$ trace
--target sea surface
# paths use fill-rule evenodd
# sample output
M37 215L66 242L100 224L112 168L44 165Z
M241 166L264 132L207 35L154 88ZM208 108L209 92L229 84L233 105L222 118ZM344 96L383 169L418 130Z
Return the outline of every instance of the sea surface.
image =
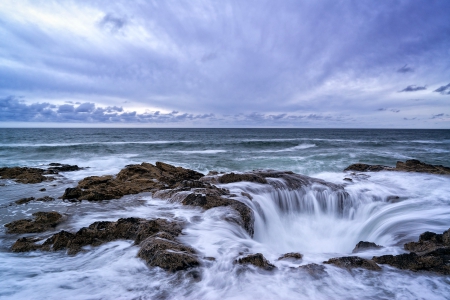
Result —
M321 264L330 258L350 255L358 241L375 242L385 248L358 253L360 257L370 258L375 255L404 253L403 244L417 239L425 231L442 232L450 228L450 176L417 173L385 172L352 174L342 170L357 162L393 166L398 160L417 159L427 163L450 166L450 130L292 129L2 129L0 133L0 167L22 166L47 168L50 163L75 164L85 169L73 172L62 172L57 180L38 184L22 184L0 178L0 225L22 218L29 218L33 212L55 210L65 214L68 219L52 231L33 235L6 234L5 228L0 226L0 299L405 299L450 299L450 277L430 273L403 271L384 265L381 272L354 269L350 271L327 265L322 276L313 276L300 270L298 266L313 263ZM223 207L207 210L184 206L176 202L153 198L150 193L126 196L121 199L98 202L69 203L58 199L51 202L37 202L19 205L13 202L24 197L61 197L66 188L76 186L78 181L88 176L116 174L127 165L145 162L154 163L159 161L191 169L207 174L211 171L226 172L241 172L263 169L291 171L342 185L349 195L344 212L338 208L332 191L319 191L313 186L297 191L269 189L255 183L236 183L220 185L239 195L244 191L253 197L252 201L245 197L236 198L255 210L255 234L252 238L238 224L227 221L234 211ZM46 252L12 253L9 249L18 237L39 235L45 237L62 230L75 231L96 221L113 221L122 217L162 218L184 221L186 225L179 240L195 248L202 257L216 257L215 261L204 260L199 270L200 278L191 277L189 272L169 273L158 268L149 268L136 256L139 248L126 240L111 242L98 247L89 247L73 257L63 252ZM236 258L250 253L261 253L278 268L270 272L250 267L245 270L233 263ZM278 256L288 252L301 252L304 258L299 261L277 261ZM353 182L345 181L346 176L352 178Z

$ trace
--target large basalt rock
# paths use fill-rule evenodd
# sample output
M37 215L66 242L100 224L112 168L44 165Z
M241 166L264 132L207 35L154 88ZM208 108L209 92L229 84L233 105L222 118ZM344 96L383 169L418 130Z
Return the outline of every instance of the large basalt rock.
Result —
M235 263L243 265L247 265L250 264L262 269L267 270L272 270L277 267L274 266L276 265L271 264L261 253L258 253L250 255L237 259Z
M13 245L11 249L14 252L21 252L37 250L52 251L67 250L69 255L74 255L81 251L83 246L98 246L104 243L120 239L134 240L135 244L141 246L138 256L146 261L149 266L157 266L169 271L175 271L187 269L199 265L200 263L195 250L177 241L176 237L181 233L182 229L181 224L177 222L172 222L162 219L147 220L139 218L123 218L114 222L108 221L101 221L93 223L90 226L82 228L75 233L71 233L63 230L47 239L42 245L36 244L39 239L31 238L20 238Z
M4 225L7 229L7 233L34 233L43 232L52 228L56 227L62 220L63 216L57 212L52 211L50 212L38 212L31 214L36 218L32 219L23 219L12 222Z
M405 249L412 252L398 255L386 255L373 257L374 261L381 264L387 264L400 269L415 271L428 271L450 276L450 229L441 234L437 234L432 232L426 232L421 234L418 242L411 242L404 245Z
M182 204L187 205L198 206L203 208L207 210L212 208L224 206L228 206L232 208L237 211L240 216L242 222L240 224L252 237L254 233L254 214L252 210L247 206L243 203L236 200L224 198L216 194L202 194L190 193L182 202Z
M397 161L395 168L386 166L378 165L372 165L359 163L350 165L350 166L343 170L346 171L369 172L385 171L391 171L414 172L427 173L445 175L450 175L450 168L439 165L432 165L424 163L418 160L412 159L414 160L406 160L405 162Z
M352 252L352 253L356 253L372 249L379 249L383 248L383 247L372 242L362 241L360 241L355 247Z
M382 269L372 260L370 260L362 258L355 256L350 256L346 257L332 258L327 261L326 261L322 263L328 264L332 264L338 267L348 269L359 268L363 268L369 270L378 271Z
M163 189L177 188L180 183L184 181L190 181L199 179L204 175L195 171L169 165L158 161L155 166L146 162L139 165L128 165L118 173L116 177L108 175L104 176L94 176L88 177L80 181L77 187L67 189L62 198L72 200L81 200L98 201L103 200L118 199L126 195L150 191L153 192Z
M319 264L311 263L312 264L303 265L298 267L298 269L303 271L307 273L311 276L316 279L319 279L327 275L327 273L324 266Z
M450 247L450 229L441 234L437 234L433 232L425 232L420 235L418 242L412 242L404 244L404 249L415 253L419 255L423 255L428 253L434 251L439 248Z
M52 177L48 177L44 176L45 170L37 168L19 167L4 167L0 169L0 178L5 179L11 179L16 181L20 183L29 184L40 183L44 181L49 181L55 179Z

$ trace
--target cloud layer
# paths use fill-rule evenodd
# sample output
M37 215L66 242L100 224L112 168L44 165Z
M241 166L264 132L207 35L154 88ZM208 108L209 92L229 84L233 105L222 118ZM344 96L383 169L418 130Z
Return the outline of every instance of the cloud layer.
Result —
M111 124L129 122L189 124L196 122L202 126L313 126L319 122L331 126L371 127L382 122L389 127L450 127L450 122L430 119L434 115L450 113L450 59L450 38L445 37L450 30L448 19L450 1L316 1L272 0L250 1L227 0L221 1L147 1L131 3L127 1L5 1L0 2L0 94L2 105L0 122L94 122ZM420 97L423 101L412 101L411 94Z

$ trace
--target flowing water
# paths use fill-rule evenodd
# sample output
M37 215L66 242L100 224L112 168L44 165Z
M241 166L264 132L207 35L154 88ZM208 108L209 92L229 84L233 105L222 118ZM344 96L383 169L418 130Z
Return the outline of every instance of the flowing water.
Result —
M73 231L99 220L116 220L122 217L162 218L185 221L185 227L179 239L197 250L201 257L215 257L215 262L203 258L198 277L192 271L169 273L158 268L149 268L137 257L138 247L126 240L111 242L98 247L89 247L83 252L71 257L63 252L46 252L12 253L9 249L17 238L26 235L6 234L2 225L0 232L0 299L321 299L450 299L450 278L429 273L404 271L386 266L379 272L356 269L349 271L325 264L325 273L310 274L297 267L311 263L321 264L330 258L349 255L360 240L374 242L385 248L358 253L360 257L369 258L375 255L404 253L403 243L416 240L423 231L442 232L450 227L450 176L415 173L387 172L351 174L342 170L348 165L358 162L394 166L397 160L418 159L431 164L450 165L450 130L343 130L321 129L1 129L0 134L0 166L21 166L44 167L53 162L73 164L89 168L74 172L64 172L56 181L27 185L0 179L0 224L31 216L32 212L54 210L67 214L68 219L54 230L39 235L45 237L63 229ZM294 172L325 180L331 184L313 183L301 189L291 190L281 179L270 179L272 186L246 182L221 185L237 195L246 192L252 196L252 201L245 196L234 198L250 206L255 214L255 233L252 237L233 220L238 217L231 208L219 207L207 211L152 197L150 193L126 196L121 199L99 202L70 203L59 200L44 203L34 201L24 205L15 205L14 201L24 197L61 196L65 188L75 186L78 180L91 175L115 174L126 165L144 162L161 161L206 173L210 171L241 172L257 169L271 169ZM278 268L270 271L242 267L233 263L236 258L250 253L261 253ZM286 252L299 252L304 255L302 261L276 260ZM349 176L353 181L344 181Z

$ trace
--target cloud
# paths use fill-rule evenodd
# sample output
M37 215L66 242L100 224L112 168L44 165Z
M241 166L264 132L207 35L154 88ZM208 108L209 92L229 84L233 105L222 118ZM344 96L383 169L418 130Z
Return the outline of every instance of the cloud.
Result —
M115 33L125 26L127 22L128 21L124 18L117 17L110 13L108 13L98 22L99 26L104 29L108 30L112 33Z
M410 67L409 67L406 65L404 65L404 66L397 70L397 72L401 73L405 73L414 72L414 69Z
M361 116L359 126L371 125L373 114L383 119L383 123L395 126L396 115L376 113L377 108L402 110L420 110L424 120L448 108L448 100L434 93L420 105L400 100L403 95L391 92L404 85L403 93L425 90L425 86L410 85L412 79L437 87L448 78L450 39L442 38L442 32L450 32L448 17L450 1L302 1L246 1L234 0L212 1L195 0L187 1L68 1L64 3L57 1L0 1L0 98L10 95L23 95L29 103L52 104L58 108L47 107L32 117L45 119L48 114L56 114L56 121L103 120L107 122L148 122L156 120L213 121L220 125L232 125L232 117L226 118L221 115L240 116L242 124L295 124L299 122L320 122L332 125L341 121L337 116ZM180 111L176 114L143 114L146 109L163 112ZM450 90L446 89L438 92L446 95Z
M443 95L450 95L450 83L444 86L442 86L435 90L434 92L437 92Z
M424 90L426 90L426 86L408 85L410 86L408 86L404 89L398 92L414 92Z

